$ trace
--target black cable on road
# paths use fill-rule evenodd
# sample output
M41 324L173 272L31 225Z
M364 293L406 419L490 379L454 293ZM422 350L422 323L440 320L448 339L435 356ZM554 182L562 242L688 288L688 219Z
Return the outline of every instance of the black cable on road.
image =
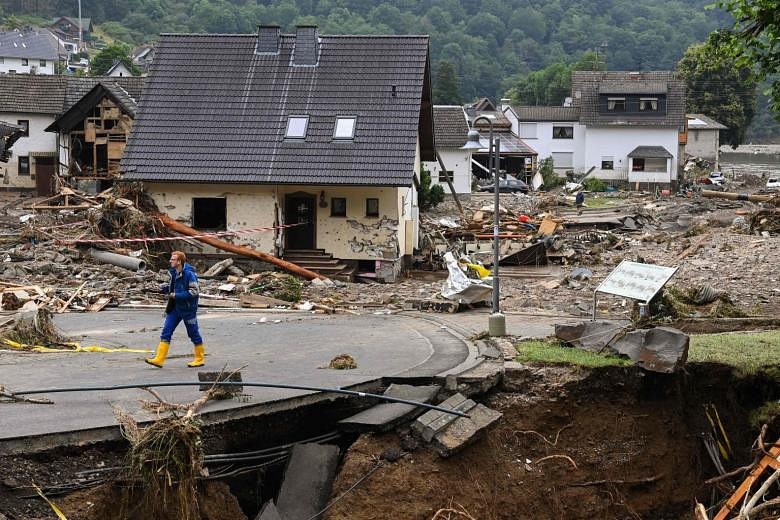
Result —
M221 386L241 386L301 390L328 393L332 393L371 398L389 402L399 403L438 411L456 416L469 418L469 415L460 411L409 400L389 396L336 388L316 387L310 386L255 382L245 382L223 381L214 384ZM163 382L141 383L105 386L71 387L13 392L13 395L26 395L73 392L107 391L139 388L189 386L202 386L209 383L199 382L188 382L179 381L175 382Z

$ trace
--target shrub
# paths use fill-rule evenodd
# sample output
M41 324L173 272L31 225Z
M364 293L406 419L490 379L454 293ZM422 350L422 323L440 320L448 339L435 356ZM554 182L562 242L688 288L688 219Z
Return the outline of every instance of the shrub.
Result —
M420 177L420 186L418 192L418 204L421 211L427 211L436 206L444 200L444 190L442 186L438 184L432 185L432 180L430 172L424 167L422 167Z
M542 176L545 189L550 189L565 184L565 180L557 175L554 170L554 165L552 157L548 157L539 162L539 171Z
M589 177L582 183L586 190L593 192L603 192L607 191L608 184L600 179L593 177Z

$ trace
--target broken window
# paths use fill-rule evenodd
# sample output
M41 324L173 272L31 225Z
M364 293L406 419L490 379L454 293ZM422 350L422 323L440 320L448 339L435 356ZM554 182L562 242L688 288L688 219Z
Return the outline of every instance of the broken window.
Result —
M17 125L23 127L24 130L22 134L22 137L29 137L29 120L17 120Z
M308 116L290 116L288 119L285 137L292 139L304 139L306 135L309 118Z
M226 230L226 198L193 198L192 211L193 228L204 230Z
M18 176L30 176L30 164L28 156L18 156Z
M346 208L347 210L346 198L331 198L331 216L336 217L346 217Z
M604 170L613 170L614 168L614 158L611 156L603 156L601 159L601 169Z
M379 198L366 198L366 217L379 217Z
M552 134L553 139L573 139L574 135L573 128L572 126L553 126L553 136Z
M639 111L658 111L658 98L640 98L639 107Z
M338 117L336 121L334 133L334 139L353 139L355 130L356 117Z
M615 112L622 112L626 111L626 99L623 97L608 97L607 110Z
M454 181L453 180L453 171L440 171L438 175L438 181L441 183L445 183Z

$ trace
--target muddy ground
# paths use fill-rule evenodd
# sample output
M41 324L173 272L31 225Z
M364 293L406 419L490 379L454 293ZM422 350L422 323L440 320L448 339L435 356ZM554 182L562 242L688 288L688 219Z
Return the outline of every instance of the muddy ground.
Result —
M715 403L736 452L726 467L736 467L753 459L749 449L756 433L747 424L747 412L769 393L777 397L778 383L760 378L734 383L727 370L709 366L690 366L687 374L676 376L644 375L635 369L609 369L577 374L568 369L530 370L528 380L515 388L523 392L500 392L489 397L485 404L505 414L497 426L480 442L446 460L426 449L414 449L398 433L362 437L351 447L334 488L333 497L346 493L327 513L328 520L361 520L395 518L430 520L442 509L451 509L451 518L500 519L624 519L673 520L691 519L695 499L710 505L712 490L702 482L717 474L702 445L702 436L712 432L702 408L705 403ZM352 491L346 491L376 465L381 453L391 447L400 447L408 454L394 463L386 463Z
M650 374L635 368L610 368L591 370L555 367L527 367L506 379L503 388L479 400L504 414L499 423L480 440L450 458L443 459L408 436L406 431L360 437L346 453L332 495L332 506L324 517L330 520L409 519L431 520L441 508L461 511L476 519L626 519L673 520L691 519L695 499L710 507L718 504L729 488L709 488L703 481L718 474L704 447L703 438L714 434L703 405L714 403L734 451L729 460L722 461L727 470L749 463L754 458L750 449L758 430L749 424L749 412L768 400L780 398L780 380L764 373L737 380L725 366L688 364L684 373L674 375ZM25 486L32 480L45 486L72 481L76 471L121 463L122 446L118 444L107 449L71 450L40 455L0 458L4 473L0 493L0 511L10 520L56 518L42 500L17 498L23 493L10 487ZM71 520L114 519L124 486L92 488L51 497ZM200 488L202 519L240 519L257 511L239 511L238 502L224 484L212 482ZM385 462L350 491L351 487L375 467L388 448L399 448L404 455L395 462ZM780 424L772 424L766 437L773 440L780 432Z

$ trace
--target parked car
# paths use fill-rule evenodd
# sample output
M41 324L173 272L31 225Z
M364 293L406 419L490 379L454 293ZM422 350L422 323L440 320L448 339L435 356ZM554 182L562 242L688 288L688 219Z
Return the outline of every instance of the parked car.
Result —
M766 184L766 188L776 188L774 189L780 188L780 177L770 177L767 182Z
M507 175L505 179L503 178L499 180L499 192L504 193L517 192L524 193L528 193L529 187L525 182L510 175ZM480 186L479 191L482 192L494 192L494 183L489 184Z

